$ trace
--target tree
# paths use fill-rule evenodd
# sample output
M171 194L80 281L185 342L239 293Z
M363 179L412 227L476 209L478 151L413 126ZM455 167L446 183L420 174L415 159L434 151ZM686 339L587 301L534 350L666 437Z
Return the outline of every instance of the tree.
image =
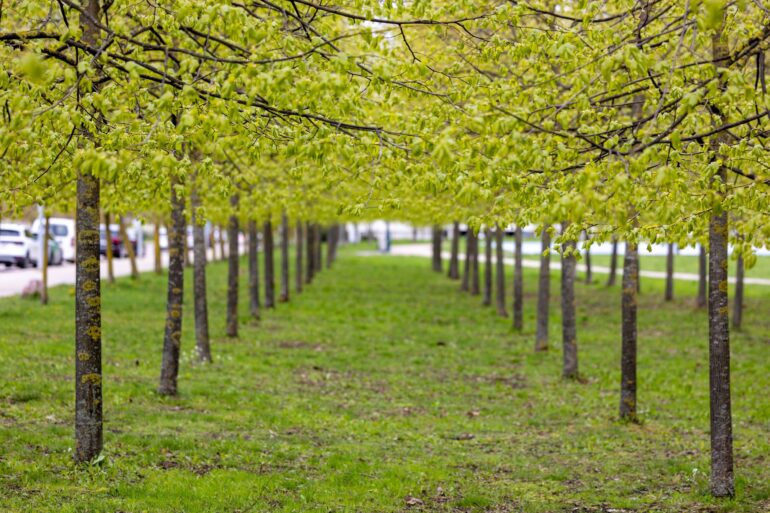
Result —
M520 332L523 328L523 280L522 257L522 230L521 226L517 224L515 230L514 272L513 287L513 329Z
M229 245L228 254L228 278L227 301L226 333L228 337L238 337L238 308L239 262L240 257L239 252L239 225L238 216L239 196L237 193L230 196L230 204L232 211L229 218L228 229L228 241Z

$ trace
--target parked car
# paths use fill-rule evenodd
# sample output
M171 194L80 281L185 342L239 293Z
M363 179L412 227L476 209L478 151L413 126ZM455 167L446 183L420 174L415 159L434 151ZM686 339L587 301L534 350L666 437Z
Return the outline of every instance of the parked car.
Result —
M115 258L124 258L128 256L128 250L124 243L120 233L120 229L118 224L110 224L110 238L112 245L112 253ZM107 236L104 224L100 225L100 255L106 255L107 247ZM133 229L126 227L127 234L135 254L137 250L137 240Z
M61 265L64 261L62 248L49 231L48 252L48 266ZM36 267L39 265L38 259L41 252L39 239L37 233L30 233L29 252L29 258L32 265Z
M73 219L63 218L49 218L49 229L51 234L61 249L63 255L63 259L74 263L75 258L76 244L75 222ZM39 228L40 220L36 219L32 224L30 231L33 234L39 233Z
M25 226L20 224L8 224L0 224L0 263L3 263L7 267L14 265L24 268L31 265L30 254L30 241L29 232Z

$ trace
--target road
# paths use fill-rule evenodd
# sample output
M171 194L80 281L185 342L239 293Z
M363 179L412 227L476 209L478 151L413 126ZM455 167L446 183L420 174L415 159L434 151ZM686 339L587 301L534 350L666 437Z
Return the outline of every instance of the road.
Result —
M430 257L432 249L430 244L406 244L404 245L395 245L391 247L391 255L398 256L407 256ZM666 272L644 270L640 270L640 276L645 277L659 279L666 279ZM755 278L745 277L743 283L753 285L770 286L770 279L762 278ZM675 280L688 281L698 281L699 278L697 274L689 273L679 273L675 272L673 275ZM592 265L592 272L595 274L609 274L611 270L607 267ZM534 268L539 268L539 261L524 259L522 261L523 267ZM551 269L561 269L561 265L557 258L553 258L550 265ZM512 266L514 262L512 258L506 258L505 263ZM578 270L585 271L585 264L581 262L578 265ZM447 252L443 252L441 256L445 259L449 259L451 255ZM622 268L619 268L617 272L618 276L622 275ZM728 282L735 283L734 277L730 277ZM461 252L459 258L464 261L464 256ZM622 265L621 260L618 265Z

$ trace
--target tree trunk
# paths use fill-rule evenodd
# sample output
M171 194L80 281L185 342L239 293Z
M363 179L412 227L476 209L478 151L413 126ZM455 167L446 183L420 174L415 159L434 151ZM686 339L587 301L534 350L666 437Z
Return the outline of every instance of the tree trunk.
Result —
M232 211L229 219L228 228L228 281L227 304L226 335L229 337L238 337L238 308L239 262L238 240L239 232L239 221L237 216L239 203L239 198L238 194L233 194L230 199Z
M222 226L218 227L219 240L220 252L220 256L221 260L225 260L227 256L226 251L226 243L224 235L225 231Z
M271 220L267 220L263 226L263 239L264 261L265 267L264 271L265 287L265 308L271 309L275 307L275 289L274 266L274 255L273 232Z
M442 272L442 263L441 252L442 246L441 233L441 229L438 225L434 225L432 233L432 265L433 271L438 272Z
M586 245L584 256L585 260L586 273L585 278L585 283L591 285L589 284L593 284L592 266L591 259L590 246ZM589 235L587 231L583 233L585 233L585 240L587 244L589 240Z
M674 279L673 275L674 271L674 244L670 242L667 246L666 271L666 283L664 297L664 301L672 301L674 296Z
M744 294L744 279L745 269L743 256L742 254L738 256L736 263L736 278L735 291L733 303L733 315L732 326L737 330L741 329Z
M313 279L315 271L315 265L314 261L315 257L315 243L314 238L315 232L315 228L313 224L307 222L305 226L306 230L306 242L307 264L307 269L305 281L306 284L310 284Z
M623 265L622 297L621 306L622 331L621 364L621 386L619 415L621 419L636 421L637 417L636 407L637 403L636 397L637 383L637 289L636 282L638 275L638 249L635 243L627 242Z
M169 256L167 302L167 310L161 370L160 381L158 392L162 395L176 395L182 328L184 273L184 239L186 235L186 224L184 214L184 198L177 193L176 186L180 181L174 176L171 182L171 221L168 232L169 245L168 252Z
M131 278L135 280L139 278L139 274L136 260L136 256L133 245L130 240L127 232L125 222L123 216L119 215L119 227L121 238L130 262L131 272Z
M101 452L103 439L101 348L101 309L99 231L100 181L88 171L77 169L76 215L76 238L75 341L76 348L75 369L75 433L76 443L74 458L76 462L89 462ZM101 18L100 1L91 0L85 6L79 22L83 32L83 42L98 48L100 31L96 24ZM84 138L90 138L91 134L84 132Z
M610 262L610 270L608 279L607 284L608 287L614 286L616 282L617 268L618 247L618 243L617 239L613 235L612 242L612 246Z
M326 267L327 269L331 268L333 262L334 254L334 239L335 225L330 225L327 231L327 244Z
M194 313L196 348L198 359L203 362L212 362L210 344L208 318L206 272L206 244L204 226L198 218L198 211L201 205L199 196L194 186L191 192L192 215L191 220L193 228L193 279Z
M183 241L184 246L183 253L183 257L184 267L187 268L192 266L192 261L190 257L190 251L191 249L189 243L187 231L187 227L185 227L185 231Z
M289 231L288 218L285 212L283 211L281 221L281 289L279 297L279 302L289 302L289 297Z
M161 225L159 217L156 220L153 236L154 260L154 272L157 274L162 274L161 246L160 248L160 229ZM204 247L205 250L205 244Z
M296 249L295 272L295 288L297 293L301 293L303 284L303 239L304 235L301 221L297 220L296 229Z
M715 206L711 211L709 221L709 297L708 301L709 321L710 428L711 442L711 494L716 497L734 496L733 449L730 385L729 309L728 302L728 216L726 211ZM712 60L718 80L719 93L724 94L727 89L727 73L720 63L726 62L729 58L728 36L725 32L726 14L723 6L720 27L712 34ZM730 143L731 135L724 130L711 137L709 143L715 159L721 157L721 145ZM720 200L724 199L723 188L726 182L726 167L720 166L719 172L712 178ZM729 120L724 116L713 123L719 125ZM712 108L723 114L716 104Z
M490 306L492 302L492 291L493 287L492 280L493 263L492 258L492 232L490 228L485 228L485 258L484 277L483 300L482 302L483 306Z
M105 231L105 241L106 245L105 249L107 264L107 273L108 283L112 284L115 282L114 265L114 256L112 238L110 227L110 214L106 211L104 215Z
M575 280L576 259L575 255L576 249L576 242L572 240L563 243L562 250L561 292L562 318L563 350L563 377L573 379L578 378L578 364L576 322L576 310L574 290ZM568 223L564 223L564 229L568 228Z
M471 295L476 296L480 294L479 257L479 239L476 233L473 238L471 269Z
M250 313L253 319L260 319L260 297L258 243L258 232L256 220L249 220L248 225L248 241L249 245L248 252L249 287L250 309Z
M314 239L315 249L314 260L315 272L317 273L321 272L323 268L322 253L322 232L321 225L317 222L314 226Z
M548 230L549 226L544 226L541 238L541 251L538 284L537 322L536 335L535 351L544 351L548 349L549 337L549 314L550 292L550 254L545 253L550 250L550 236Z
M47 305L49 300L48 287L49 248L50 216L46 214L44 217L44 226L38 228L38 240L40 245L42 245L41 269L42 279L42 288L40 298L42 305Z
M211 248L212 254L212 261L217 261L217 241L216 237L217 229L212 223L209 235L209 244Z
M523 275L522 252L523 235L521 226L517 225L515 231L515 254L514 258L513 305L513 326L514 330L521 331L523 328Z
M696 308L705 308L707 304L707 255L705 247L702 243L699 247L699 275L698 290L696 300Z
M451 245L450 261L449 266L448 277L454 280L459 279L459 222L455 221L453 224L453 233Z
M505 269L503 248L504 234L504 230L498 225L496 225L495 229L496 245L495 243L496 257L496 303L498 316L507 317L507 314L505 298Z
M472 232L469 227L466 232L465 258L464 261L462 278L461 283L461 291L469 291L472 254Z

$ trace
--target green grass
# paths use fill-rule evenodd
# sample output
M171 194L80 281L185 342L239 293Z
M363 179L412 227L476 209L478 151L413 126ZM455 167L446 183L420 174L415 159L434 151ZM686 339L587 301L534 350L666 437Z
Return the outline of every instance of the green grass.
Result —
M705 312L692 310L695 283L678 284L676 301L663 305L661 280L646 280L640 301L639 390L642 424L618 422L619 288L578 286L580 365L586 384L560 380L558 285L554 272L550 353L533 354L535 273L527 268L525 332L517 335L477 298L459 294L457 283L430 271L428 259L354 256L359 247L345 247L334 270L325 270L305 292L254 322L246 315L246 291L242 289L241 337L224 339L226 265L218 261L208 267L214 365L196 365L190 309L186 313L179 398L165 400L156 394L164 318L165 278L147 274L138 282L124 279L104 288L105 453L101 463L80 469L71 462L74 387L73 304L70 287L53 288L49 307L18 299L0 299L0 512L384 512L419 511L462 512L764 512L770 510L770 376L767 364L770 324L766 308L769 289L749 286L744 331L733 334L733 381L737 499L717 502L708 496L709 443L707 326Z

